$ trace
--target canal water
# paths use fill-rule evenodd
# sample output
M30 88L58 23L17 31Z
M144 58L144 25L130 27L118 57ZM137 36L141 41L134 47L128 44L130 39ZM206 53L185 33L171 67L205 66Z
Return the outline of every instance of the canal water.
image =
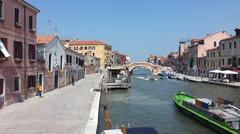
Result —
M144 80L136 78L136 75L132 75L132 87L128 90L116 90L108 92L107 96L108 98L108 108L110 113L111 119L113 125L118 125L130 123L130 127L153 127L161 134L172 134L176 133L181 134L212 134L217 133L212 130L200 124L196 121L192 119L180 112L176 109L172 99L176 92L180 91L184 91L194 96L199 97L204 97L212 99L216 99L217 97L221 97L239 102L240 98L240 89L236 88L232 88L214 85L201 83L197 83L177 80L162 80L152 81ZM100 116L100 120L99 125L98 132L102 131L104 128L103 110L101 108Z

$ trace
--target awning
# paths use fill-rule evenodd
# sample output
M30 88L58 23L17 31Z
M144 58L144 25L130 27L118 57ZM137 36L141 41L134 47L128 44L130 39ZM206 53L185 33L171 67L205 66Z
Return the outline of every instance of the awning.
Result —
M10 55L2 42L0 38L0 49L4 56L6 57L10 57Z
M209 73L222 73L224 71L218 70L211 70L213 71L209 71Z
M238 73L240 73L240 70L236 69L232 70L230 70Z
M227 70L222 71L223 74L238 74L238 73L233 71Z

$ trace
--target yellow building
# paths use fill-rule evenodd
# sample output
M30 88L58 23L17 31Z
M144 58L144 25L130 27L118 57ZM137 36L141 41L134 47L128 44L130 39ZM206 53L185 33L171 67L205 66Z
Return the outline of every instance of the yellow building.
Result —
M85 56L89 55L92 56L96 57L100 59L100 70L106 69L104 68L107 66L113 65L112 64L112 46L108 45L107 44L100 41L88 41L74 40L70 40L72 41L64 42L65 46L79 53L80 53Z

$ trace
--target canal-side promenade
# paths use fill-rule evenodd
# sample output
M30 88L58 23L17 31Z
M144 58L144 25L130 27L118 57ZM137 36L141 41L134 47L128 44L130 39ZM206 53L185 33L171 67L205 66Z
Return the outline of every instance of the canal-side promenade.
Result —
M97 125L98 111L91 111L91 109L98 110L99 104L100 93L92 92L92 89L99 88L100 75L94 74L92 75L88 75L83 79L77 82L76 82L74 86L70 85L66 87L60 88L48 93L43 94L44 98L35 97L27 100L21 103L17 103L0 109L0 125L1 123L0 132L2 134L83 134L87 123L92 129L92 131L96 131ZM94 122L89 122L89 120L94 120ZM95 102L93 105L93 100ZM91 116L91 119L88 118Z
M213 84L226 86L233 87L240 87L240 82L235 82L225 83L213 81L210 81L209 78L205 77L197 76L193 76L177 73L176 72L176 77L179 79L184 80L184 78L185 78L191 81L196 82L200 82Z

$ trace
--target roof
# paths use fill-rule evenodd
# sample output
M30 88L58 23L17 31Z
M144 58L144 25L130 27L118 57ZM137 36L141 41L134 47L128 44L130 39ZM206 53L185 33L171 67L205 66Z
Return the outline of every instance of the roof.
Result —
M83 55L82 54L75 51L69 48L65 47L64 48L65 50L75 54L78 55L82 56L83 57L85 56Z
M106 45L106 43L100 41L94 40L96 41L87 41L75 40L71 40L69 43L69 45Z
M216 48L209 49L206 51L208 51L221 50L218 48L220 47L216 47Z
M234 36L221 40L221 43L223 41L227 41L235 39L240 38L240 34L239 36Z
M51 41L55 39L56 35L40 35L42 36L37 36L37 44L40 44L38 45L42 44L42 45L50 43Z
M198 43L204 40L202 39L192 39L191 42L194 43Z
M24 0L18 0L18 2L19 2L26 6L34 11L38 13L41 11L26 1Z

